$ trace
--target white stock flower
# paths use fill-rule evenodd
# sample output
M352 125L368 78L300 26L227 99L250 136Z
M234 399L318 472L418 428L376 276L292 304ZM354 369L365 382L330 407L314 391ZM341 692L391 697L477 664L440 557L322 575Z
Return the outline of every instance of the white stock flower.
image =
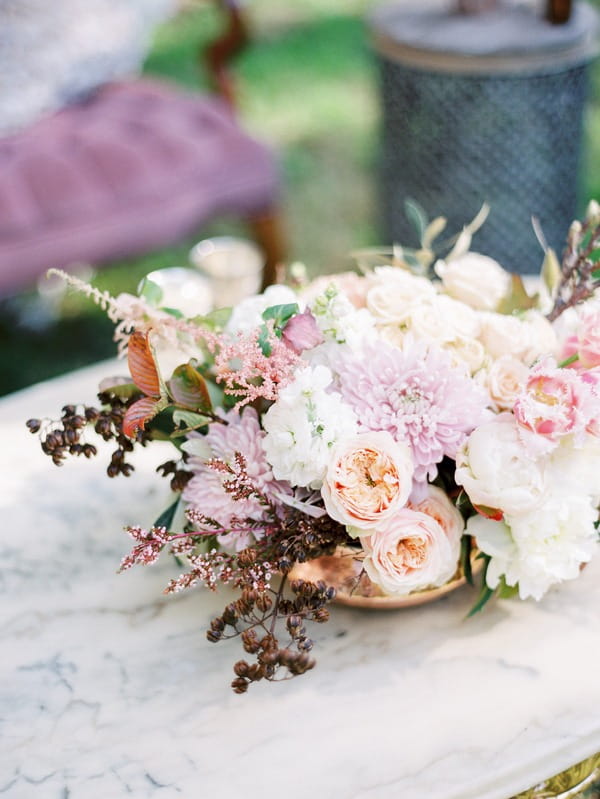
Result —
M457 258L448 262L440 260L435 263L435 271L442 281L444 289L450 296L465 303L475 309L488 310L494 310L502 298L508 293L510 285L510 276L499 263L487 256L473 252L469 252Z
M351 350L359 350L365 342L376 338L375 320L366 308L357 309L343 292L336 286L332 284L313 301L310 308L325 339L325 343L313 349L308 357L312 363L324 363L329 365L331 359L335 360L335 353L341 344L346 344Z
M528 455L521 441L517 424L513 416L508 413L502 413L474 430L457 454L455 479L458 484L463 486L472 503L477 506L500 510L507 514L518 514L527 512L540 506L546 496L546 478L541 464Z
M262 421L266 435L263 441L263 447L276 479L289 481L293 486L320 488L328 466L332 447L340 439L354 434L357 429L357 418L352 409L344 402L339 394L325 391L332 381L331 371L323 365L302 369L294 380L280 391L277 400L265 414Z
M298 298L294 291L286 286L277 284L268 287L263 293L245 298L235 306L226 326L226 331L234 334L240 332L244 333L255 329L263 323L262 313L269 307L279 305L297 303Z

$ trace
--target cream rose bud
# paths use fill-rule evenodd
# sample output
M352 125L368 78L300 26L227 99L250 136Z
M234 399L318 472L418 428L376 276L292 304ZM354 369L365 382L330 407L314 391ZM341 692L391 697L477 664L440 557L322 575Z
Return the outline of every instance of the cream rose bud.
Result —
M435 518L425 513L407 508L402 508L368 536L360 540L366 555L363 565L371 581L379 585L386 594L404 595L416 590L443 585L456 571L458 556L445 531Z
M511 410L518 396L523 389L528 378L529 371L523 362L509 355L504 355L492 363L487 372L486 379L486 385L492 401L495 408L502 410Z
M477 506L500 510L504 513L516 515L527 512L541 505L546 495L546 478L541 464L527 453L519 435L518 425L512 414L502 413L474 430L457 454L455 479L458 484L463 486L472 503Z
M388 432L365 432L341 440L332 450L326 474L321 491L327 512L331 518L352 528L351 533L358 535L378 525L406 504L411 491L414 468L410 449L407 444L396 442Z
M481 310L494 310L498 305L501 299L508 293L510 285L510 276L499 263L487 256L473 252L469 252L464 255L449 262L441 260L436 263L435 270L442 281L444 289L450 296L465 303L473 308Z

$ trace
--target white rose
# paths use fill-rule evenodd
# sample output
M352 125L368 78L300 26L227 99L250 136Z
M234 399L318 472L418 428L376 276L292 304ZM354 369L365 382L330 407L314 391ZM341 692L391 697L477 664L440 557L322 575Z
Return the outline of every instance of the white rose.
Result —
M370 278L372 285L367 294L367 307L378 322L383 324L400 323L403 315L407 308L417 302L434 296L436 292L432 283L425 278L415 276L404 270L393 267L378 267Z
M487 256L478 253L470 252L448 262L441 260L436 263L435 271L442 280L445 291L452 297L465 303L473 308L484 310L494 310L502 298L508 293L510 286L510 276L499 263Z
M516 421L511 414L503 413L474 429L457 455L455 479L458 484L463 486L472 503L477 506L500 510L506 514L518 514L527 512L540 506L546 495L546 479L541 465L527 454L520 439Z
M451 341L444 344L443 348L449 352L455 365L465 365L470 373L473 374L483 367L486 357L485 350L483 346L477 339L458 336Z
M481 328L480 314L468 305L444 294L440 294L434 299L434 304L438 312L452 331L453 336L468 338L478 338Z
M530 372L523 362L509 355L503 355L492 363L486 373L486 385L495 409L504 410L511 410L518 395L522 390Z
M527 326L521 319L515 316L489 312L485 312L480 314L481 326L480 340L492 358L496 359L508 354L522 361L530 346Z
M457 566L456 552L443 528L431 515L403 507L368 536L360 538L366 556L363 565L370 579L382 588L385 593L393 595L404 595L416 590L445 583L455 573Z
M552 325L542 313L536 310L532 309L526 312L523 316L527 338L527 345L523 353L523 359L527 364L531 364L543 355L551 354L556 355L559 348L558 338Z
M436 303L436 297L419 301L408 306L398 318L399 325L404 331L412 333L415 338L440 345L452 339L454 331L442 314Z

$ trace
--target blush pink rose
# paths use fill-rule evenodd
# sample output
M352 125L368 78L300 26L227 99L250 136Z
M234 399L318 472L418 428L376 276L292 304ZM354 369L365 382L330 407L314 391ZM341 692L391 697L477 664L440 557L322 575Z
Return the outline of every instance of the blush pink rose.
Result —
M359 535L380 524L406 504L411 490L414 467L410 447L406 444L396 442L388 432L365 432L341 440L333 449L321 491L327 512L331 518L351 528L352 534Z
M531 369L523 393L519 395L514 406L514 415L519 425L555 444L562 436L580 433L589 422L593 415L593 398L591 392L576 371L556 367L553 359L547 358Z
M369 536L361 539L365 555L363 566L371 581L379 585L386 594L404 595L416 590L443 585L452 577L457 568L458 556L442 526L431 515L408 508L402 508Z

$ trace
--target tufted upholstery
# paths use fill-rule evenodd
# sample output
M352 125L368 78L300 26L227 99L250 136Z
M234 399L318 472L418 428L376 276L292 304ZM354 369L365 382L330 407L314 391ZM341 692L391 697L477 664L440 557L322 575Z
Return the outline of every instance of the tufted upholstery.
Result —
M263 146L241 131L226 104L218 98L189 94L157 82L140 80L106 85L89 99L41 120L20 133L0 139L0 296L28 286L48 268L80 261L100 262L147 251L176 240L221 211L249 216L259 214L274 204L278 181L272 155Z

